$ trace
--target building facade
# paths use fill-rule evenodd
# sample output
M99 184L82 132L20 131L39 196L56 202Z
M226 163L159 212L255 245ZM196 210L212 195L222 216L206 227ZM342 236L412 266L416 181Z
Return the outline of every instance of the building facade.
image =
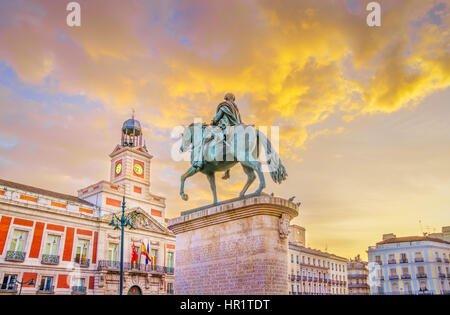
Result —
M448 294L450 290L450 275L449 271L450 243L442 239L425 236L397 237L393 234L385 234L382 241L373 246L368 248L369 262L371 265L371 293L376 295L391 294Z
M361 260L359 255L353 259L349 261L347 265L348 289L349 295L370 295L370 287L368 281L369 272L368 267L368 263Z
M111 155L111 173L109 181L102 181L79 190L77 197L37 188L0 179L0 294L118 294L119 288L120 231L111 225L114 215L121 215L122 197L126 199L126 212L134 229L125 228L124 239L124 277L123 290L124 294L173 294L173 280L175 256L175 236L167 229L165 215L165 198L152 194L150 190L150 165L152 157L142 142L142 130L139 122L133 118L123 124L121 143L116 147ZM141 253L142 247L148 250L150 261ZM27 282L23 286L17 282Z
M289 229L289 255L288 278L290 282L290 294L295 295L315 295L348 294L347 277L347 259L322 251L305 247L305 228L295 225L291 225Z

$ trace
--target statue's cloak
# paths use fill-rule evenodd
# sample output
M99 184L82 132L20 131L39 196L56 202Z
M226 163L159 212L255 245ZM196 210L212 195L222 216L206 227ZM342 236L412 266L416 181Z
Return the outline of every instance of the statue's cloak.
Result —
M237 125L242 123L241 117L238 109L236 105L232 102L228 101L223 101L225 102L220 103L217 108L217 113L213 120L213 124L218 125L222 127Z

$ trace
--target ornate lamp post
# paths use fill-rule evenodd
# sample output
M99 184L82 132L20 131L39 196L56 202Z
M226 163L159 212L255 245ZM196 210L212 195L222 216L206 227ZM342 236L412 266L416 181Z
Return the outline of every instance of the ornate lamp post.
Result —
M129 215L125 216L125 195L123 196L122 207L122 214L120 218L113 213L113 216L111 221L109 224L110 226L114 226L114 230L121 229L121 242L120 265L120 295L122 295L123 287L123 258L124 236L124 229L127 225L130 229L134 229L134 225L130 222L130 218L132 218L132 214L127 214Z
M23 285L29 285L33 286L35 284L34 282L34 278L31 278L31 279L27 281L23 281L23 277L22 280L22 281L15 280L18 285L19 283L20 287L19 295L21 295Z

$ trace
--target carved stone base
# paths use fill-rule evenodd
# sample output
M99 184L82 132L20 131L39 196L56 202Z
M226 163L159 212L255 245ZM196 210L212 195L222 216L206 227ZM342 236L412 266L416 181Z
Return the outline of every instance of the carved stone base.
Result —
M289 221L298 215L298 207L293 203L283 199L269 196L263 195L229 202L192 212L187 210L186 215L170 220L168 224L170 229L176 234L175 277L175 294L237 294L241 295L280 294L288 294L288 241L287 237Z

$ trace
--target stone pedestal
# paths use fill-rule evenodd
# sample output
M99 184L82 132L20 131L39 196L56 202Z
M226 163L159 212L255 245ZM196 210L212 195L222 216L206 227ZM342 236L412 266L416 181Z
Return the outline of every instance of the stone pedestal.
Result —
M176 235L175 272L175 294L225 294L248 295L275 294L288 294L288 233L289 221L298 215L298 208L295 204L284 199L263 194L239 200L231 200L217 205L184 212L180 217L169 220L168 226Z

